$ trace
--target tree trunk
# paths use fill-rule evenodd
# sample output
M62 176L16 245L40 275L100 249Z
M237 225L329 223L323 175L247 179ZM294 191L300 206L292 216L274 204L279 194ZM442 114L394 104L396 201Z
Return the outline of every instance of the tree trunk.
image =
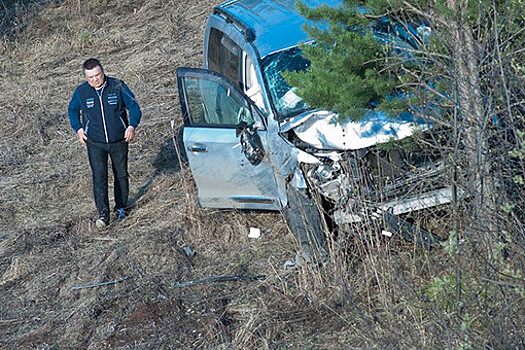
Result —
M484 133L485 127L479 68L479 54L476 50L472 29L465 19L466 17L465 11L456 0L447 0L448 6L456 12L456 19L450 24L453 46L453 56L455 60L455 71L457 75L457 83L459 102L459 114L462 121L464 146L464 155L461 160L461 167L465 173L463 177L465 182L464 186L474 199L473 216L479 218L487 214L488 204L486 199L488 168L487 156L488 148Z

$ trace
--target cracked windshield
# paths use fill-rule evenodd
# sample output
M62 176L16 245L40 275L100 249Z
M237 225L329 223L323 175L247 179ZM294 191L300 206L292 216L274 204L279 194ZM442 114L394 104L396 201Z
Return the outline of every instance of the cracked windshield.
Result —
M281 120L300 113L308 108L301 98L295 92L297 88L290 87L283 77L281 73L285 71L305 71L310 64L310 62L302 56L302 51L296 47L269 55L262 60L264 71L269 87L273 102Z
M297 88L289 86L283 77L281 73L285 71L304 71L310 66L310 62L302 56L302 52L297 46L289 49L277 52L265 57L262 61L265 76L267 80L274 105L279 115L280 120L296 115L306 110L308 107L296 93ZM415 30L410 26L405 27L398 23L392 23L386 18L381 21L374 22L372 26L375 37L383 44L390 43L395 43L393 52L398 55L405 55L410 57L413 55L412 50L418 47L418 41L423 41L431 34L431 29L424 25L414 26Z

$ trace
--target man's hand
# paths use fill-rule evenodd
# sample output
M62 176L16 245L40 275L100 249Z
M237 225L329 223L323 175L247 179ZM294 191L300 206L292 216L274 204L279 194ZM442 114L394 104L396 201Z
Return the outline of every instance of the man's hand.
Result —
M134 137L135 133L134 129L135 130L133 126L128 126L125 132L125 141L128 142L130 142Z
M82 128L81 128L77 131L78 139L79 137L79 141L82 145L86 146L86 144L87 136Z

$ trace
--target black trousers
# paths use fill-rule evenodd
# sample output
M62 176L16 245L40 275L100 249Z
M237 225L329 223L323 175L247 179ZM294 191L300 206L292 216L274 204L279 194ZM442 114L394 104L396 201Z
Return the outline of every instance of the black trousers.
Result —
M114 191L115 209L123 208L126 209L128 205L129 186L128 171L127 167L128 159L128 143L123 140L113 143L108 144L95 142L88 139L87 144L88 155L93 177L93 191L94 199L99 215L108 220L110 212L109 208L108 187L108 155L111 161L114 178Z

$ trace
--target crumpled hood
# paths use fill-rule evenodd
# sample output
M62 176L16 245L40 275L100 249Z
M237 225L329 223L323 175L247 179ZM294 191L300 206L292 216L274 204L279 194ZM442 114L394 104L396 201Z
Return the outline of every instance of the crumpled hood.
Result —
M405 111L394 117L389 117L386 113L376 110L371 110L365 113L362 119L358 121L347 119L343 121L337 121L338 114L324 110L316 110L306 112L287 121L280 126L283 133L293 128L298 138L318 149L333 150L355 150L368 147L394 139L399 140L412 135L416 129L423 131L432 127L432 123L409 112Z

